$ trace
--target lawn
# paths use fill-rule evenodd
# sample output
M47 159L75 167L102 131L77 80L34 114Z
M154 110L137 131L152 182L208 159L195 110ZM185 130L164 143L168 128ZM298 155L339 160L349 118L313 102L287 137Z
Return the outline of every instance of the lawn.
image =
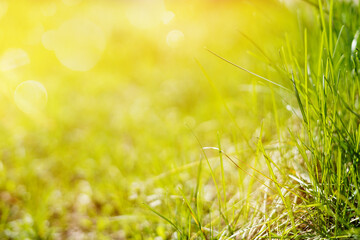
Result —
M195 1L145 0L122 1L118 0L0 0L0 239L310 239L360 239L360 125L360 56L358 44L360 33L360 6L353 1L331 0L225 0L199 0Z

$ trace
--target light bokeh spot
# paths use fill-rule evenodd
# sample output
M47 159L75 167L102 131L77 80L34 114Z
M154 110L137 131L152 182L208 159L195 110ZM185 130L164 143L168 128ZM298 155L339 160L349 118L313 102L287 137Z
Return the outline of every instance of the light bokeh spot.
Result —
M57 10L57 7L55 2L51 2L47 4L42 8L42 11L43 15L47 17L54 16Z
M62 1L65 5L72 6L80 3L82 0L62 0Z
M6 13L8 9L8 3L5 1L1 0L0 3L0 18L2 18Z
M155 27L163 22L163 15L165 11L165 6L163 0L133 0L127 10L126 15L130 23L134 26L141 29L147 29Z
M288 7L294 7L296 3L296 1L290 0L280 0L280 2L284 4Z
M175 14L171 11L166 11L163 13L162 20L164 24L169 24L175 16Z
M33 80L29 80L23 82L19 84L15 90L14 97L15 102L18 108L25 113L30 114L36 114L40 112L40 111L44 109L47 103L47 92L45 87L39 82Z
M183 43L184 39L184 35L182 31L178 30L171 30L167 35L166 39L167 45L174 48L178 47Z
M27 53L23 49L15 48L9 48L11 49L7 49L1 57L0 60L0 70L3 71L9 71L25 65L30 63L30 59Z
M101 57L106 45L106 41L105 34L99 26L90 21L83 19L72 19L62 24L58 30L51 30L45 33L42 38L42 42L45 48L54 51L58 59L62 64L70 69L77 71L87 71L94 67Z
M42 35L42 43L45 48L49 50L55 50L56 42L56 31L54 30L50 30L46 32Z

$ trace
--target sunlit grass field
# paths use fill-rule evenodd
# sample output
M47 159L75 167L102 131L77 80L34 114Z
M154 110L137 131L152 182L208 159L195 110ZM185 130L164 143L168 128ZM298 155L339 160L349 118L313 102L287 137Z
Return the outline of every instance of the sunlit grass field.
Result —
M352 1L290 1L260 0L224 1L208 0L188 1L136 0L132 1L58 0L0 0L0 239L317 239L341 238L346 239L360 239L359 205L360 197L359 151L360 135L359 126L359 59L358 44L360 20L359 7Z

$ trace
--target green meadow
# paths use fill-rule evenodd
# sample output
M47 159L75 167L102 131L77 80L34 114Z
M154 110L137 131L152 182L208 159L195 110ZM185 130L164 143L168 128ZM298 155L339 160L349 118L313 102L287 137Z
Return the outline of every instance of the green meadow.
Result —
M360 105L359 101L360 79L360 6L356 1L334 0L198 0L194 1L146 0L36 0L0 0L0 239L74 239L155 239L360 239Z

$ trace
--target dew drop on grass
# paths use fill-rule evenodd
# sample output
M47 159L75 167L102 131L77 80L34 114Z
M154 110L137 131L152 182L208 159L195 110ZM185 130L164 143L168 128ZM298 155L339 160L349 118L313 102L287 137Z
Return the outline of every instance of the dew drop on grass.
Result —
M30 63L30 59L28 55L24 50L16 48L9 48L11 49L7 49L1 57L0 60L0 70L3 71L9 71L19 67Z
M293 109L290 105L286 105L286 109L291 112L293 111Z
M184 35L182 31L178 30L172 30L167 34L166 41L168 45L169 46L174 48L178 47L183 43L184 39Z
M83 19L72 19L62 24L58 30L51 30L43 34L42 38L42 42L45 48L54 51L57 58L63 65L75 71L87 71L94 67L100 59L106 45L105 35L101 28L93 22Z
M358 42L358 40L360 32L358 30L355 34L354 38L351 44L351 52L354 53L356 49Z
M39 82L31 80L28 80L23 82L19 84L15 90L14 97L15 103L20 110L28 114L34 114L38 113L43 109L45 108L47 101L47 92L44 86Z

